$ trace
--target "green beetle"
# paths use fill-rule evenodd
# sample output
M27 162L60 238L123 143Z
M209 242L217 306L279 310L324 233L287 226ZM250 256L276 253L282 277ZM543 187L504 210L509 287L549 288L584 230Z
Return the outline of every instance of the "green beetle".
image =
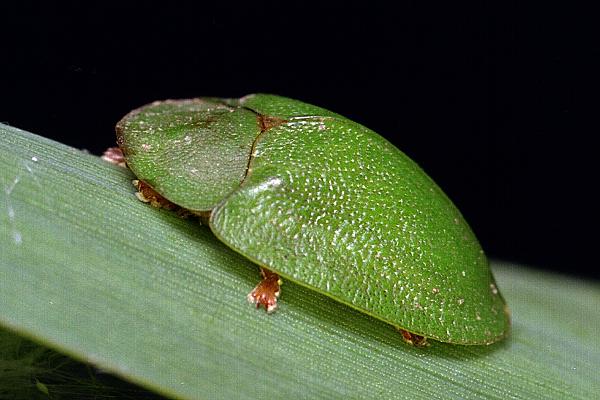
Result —
M156 102L132 111L117 124L117 142L127 165L137 177L140 199L168 208L178 207L201 217L222 242L260 266L263 279L248 297L251 301L271 311L276 307L281 276L324 294L392 325L402 331L405 340L416 345L424 344L426 338L457 344L490 344L507 336L510 323L508 309L496 285L483 250L462 215L443 192L413 161L378 134L333 112L295 100L272 95L256 94L237 99L205 98ZM119 155L107 156L114 161Z

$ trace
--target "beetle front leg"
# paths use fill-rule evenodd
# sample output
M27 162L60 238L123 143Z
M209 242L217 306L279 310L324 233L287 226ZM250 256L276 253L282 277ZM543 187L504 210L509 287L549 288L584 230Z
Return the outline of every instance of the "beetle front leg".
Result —
M273 312L277 306L277 300L281 292L280 287L282 283L279 275L261 267L260 271L262 279L260 283L248 294L247 299L258 308L263 305L268 313Z
M145 203L148 203L157 208L163 208L169 210L173 210L177 208L175 204L169 201L162 196L158 193L150 186L144 182L136 179L132 180L132 184L136 187L137 191L135 194L138 199L139 200Z
M179 207L162 196L154 190L151 186L140 180L135 179L131 182L137 188L136 196L141 202L150 203L153 207L162 208L169 210L178 210ZM104 160L116 165L123 167L127 167L124 155L122 151L119 147L111 147L106 149L101 157Z
M429 343L427 342L427 338L407 331L403 329L399 328L397 328L400 332L404 341L407 343L416 347L424 347L429 346Z
M123 153L119 147L111 147L106 149L101 157L102 159L111 163L122 167L126 167L125 159Z

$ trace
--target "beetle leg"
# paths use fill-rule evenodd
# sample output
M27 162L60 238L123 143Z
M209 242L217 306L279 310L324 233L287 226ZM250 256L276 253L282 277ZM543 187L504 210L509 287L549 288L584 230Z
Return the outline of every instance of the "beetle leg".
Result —
M135 194L138 199L139 200L145 203L150 203L153 207L176 211L177 215L183 218L187 218L196 214L171 202L162 196L146 183L140 180L132 180L132 184L136 187L137 191ZM201 223L207 225L208 217L201 214L198 214Z
M137 198L141 201L145 203L149 203L153 206L159 208L163 208L169 210L174 210L179 208L178 206L166 199L158 193L150 186L144 182L140 180L133 180L132 184L136 187L137 191L135 194Z
M101 157L102 159L111 163L122 167L126 167L126 164L124 156L120 148L118 147L111 147L106 149Z
M273 312L277 306L277 300L281 292L280 287L282 283L280 277L276 274L266 269L261 267L260 271L262 279L260 283L250 292L247 297L248 301L256 305L258 309L262 304L268 313Z
M429 345L426 338L422 336L414 334L402 329L398 328L405 342L416 347L425 347Z

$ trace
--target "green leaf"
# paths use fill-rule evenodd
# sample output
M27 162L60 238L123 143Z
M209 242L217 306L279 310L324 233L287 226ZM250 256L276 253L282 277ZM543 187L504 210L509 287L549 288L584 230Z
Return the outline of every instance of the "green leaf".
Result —
M115 377L89 365L74 361L73 359L0 328L0 399L23 400L58 400L62 399L95 400L103 398L109 398L137 400L148 399L156 400L164 398Z
M0 125L0 324L23 335L167 395L184 398L230 399L235 398L344 398L409 398L414 399L447 398L594 398L600 391L598 372L600 364L600 289L599 285L495 263L496 279L513 312L513 329L510 338L493 346L460 346L437 343L423 349L406 346L392 327L290 282L284 282L279 310L271 316L250 306L244 297L259 279L258 268L217 241L205 226L138 202L134 196L130 173L85 153L11 127Z

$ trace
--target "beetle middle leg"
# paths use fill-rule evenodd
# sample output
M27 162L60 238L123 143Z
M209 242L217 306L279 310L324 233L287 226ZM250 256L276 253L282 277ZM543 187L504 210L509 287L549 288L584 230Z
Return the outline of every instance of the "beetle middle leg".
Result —
M281 292L280 288L281 282L279 275L261 267L260 271L262 279L260 283L249 293L247 297L248 301L256 305L258 309L262 304L268 313L273 312L277 306L277 300Z

